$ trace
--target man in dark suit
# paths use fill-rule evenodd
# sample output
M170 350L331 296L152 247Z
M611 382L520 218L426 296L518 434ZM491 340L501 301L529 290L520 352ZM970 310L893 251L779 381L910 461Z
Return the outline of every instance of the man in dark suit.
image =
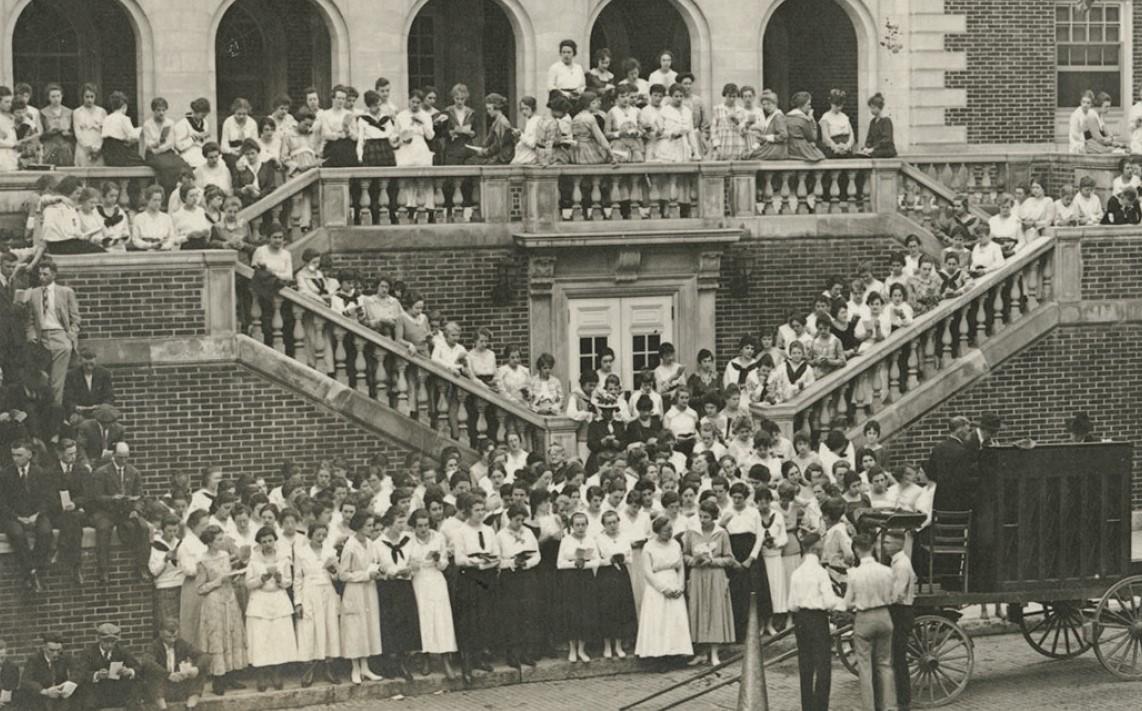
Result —
M10 380L14 379L25 337L24 326L24 308L16 303L16 292L15 277L18 263L18 259L15 254L5 251L0 254L0 370Z
M44 348L50 356L50 362L42 365L49 372L54 402L62 407L64 386L72 354L78 345L80 316L77 298L73 290L69 287L56 283L58 269L54 262L45 259L38 264L37 271L41 285L24 291L22 300L28 310L25 324L27 340Z
M81 570L81 560L83 528L88 521L87 510L93 482L92 469L80 459L77 443L69 439L60 440L57 450L58 454L53 470L60 492L67 492L67 497L57 496L58 505L52 515L55 527L59 529L58 548L59 563L69 571L74 582L80 586L84 582Z
M0 393L0 440L9 444L22 439L37 439L45 443L58 435L59 409L53 402L51 390L46 374L30 366L17 376L17 381L4 386Z
M133 556L135 565L142 579L149 580L147 565L149 558L148 530L138 511L138 504L142 495L141 475L137 469L129 463L130 449L126 442L119 442L116 446L110 461L95 471L91 481L91 492L88 502L92 509L90 513L96 530L96 549L100 580L105 585L110 567L110 553L112 530L117 528L120 540Z
M30 711L66 711L72 708L72 694L68 692L71 668L69 660L63 653L63 639L60 634L48 633L42 636L43 644L41 650L30 657L25 663L20 679L19 687L15 695L16 707Z
M93 462L97 466L109 461L116 444L126 439L126 428L120 423L121 414L113 404L99 404L93 409L91 418L82 420L77 429L77 437L89 462Z
M589 425L587 443L590 454L585 469L588 474L594 474L598 467L598 456L604 451L615 453L621 452L623 446L625 429L623 423L616 420L614 416L618 408L617 403L609 402L601 402L596 405L600 417Z
M112 623L104 623L97 627L98 641L84 649L77 658L76 680L79 686L76 694L80 710L86 711L110 707L125 707L129 709L139 709L143 707L144 690L141 679L142 665L120 642L120 629Z
M965 440L965 444L970 451L977 453L984 447L995 446L995 439L1002 427L1002 421L996 413L986 412L981 414L977 425Z
M203 690L210 657L180 637L178 619L163 620L159 638L152 643L148 654L144 659L144 680L148 702L159 709L166 709L169 702L185 701L185 708L190 709L196 708Z
M111 371L96 364L96 354L91 349L84 347L80 352L80 365L68 372L65 382L63 404L63 413L72 427L78 427L82 421L93 418L96 406L103 404L114 405L115 399Z
M53 476L47 471L32 463L33 455L31 446L24 441L11 445L12 465L0 472L0 529L6 534L18 563L25 573L29 588L38 593L43 590L38 573L46 569L51 559L53 540L51 513L58 499L58 486Z
M966 418L958 416L952 418L949 423L949 433L948 438L934 447L924 468L928 478L936 483L933 506L934 511L965 511L973 509L976 479L976 457L966 443L971 431L970 421Z

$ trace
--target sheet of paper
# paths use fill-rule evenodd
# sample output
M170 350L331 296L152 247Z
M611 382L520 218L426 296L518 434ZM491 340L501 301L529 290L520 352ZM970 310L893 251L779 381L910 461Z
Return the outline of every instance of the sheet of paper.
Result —
M69 491L65 490L59 490L59 496L61 505L65 510L73 504L71 496Z
M0 690L0 703L5 704L11 703L12 699L12 692L9 690Z
M123 668L123 661L111 661L109 666L108 675L111 680L118 680Z
M60 684L59 687L64 698L70 698L77 688L77 684L74 682L69 680Z

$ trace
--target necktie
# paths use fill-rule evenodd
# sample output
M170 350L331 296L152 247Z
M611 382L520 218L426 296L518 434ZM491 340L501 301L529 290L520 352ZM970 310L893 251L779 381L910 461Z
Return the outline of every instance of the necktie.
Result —
M42 290L42 313L45 317L49 313L50 301L50 291L48 287L44 287Z
M481 529L478 533L478 540L480 549L483 550L485 546L485 541L484 534Z
M404 556L403 549L410 539L404 539L399 543L395 544L387 541L382 541L386 547L390 548L392 560L394 564L398 563Z

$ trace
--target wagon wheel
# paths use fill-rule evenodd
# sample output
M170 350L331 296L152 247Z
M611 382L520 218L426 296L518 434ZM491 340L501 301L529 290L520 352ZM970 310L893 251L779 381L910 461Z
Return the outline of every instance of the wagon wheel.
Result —
M1042 609L1038 611L1023 611L1020 620L1020 627L1024 637L1032 649L1047 657L1058 659L1066 659L1081 655L1091 647L1091 643L1086 633L1084 611L1087 605L1083 600L1040 602Z
M1110 588L1100 600L1094 614L1091 635L1095 653L1102 666L1113 675L1126 680L1142 680L1142 575L1122 579Z
M853 631L851 625L843 630L835 637L835 652L845 669L855 676L859 673L856 664L853 643Z
M935 615L922 615L915 619L909 639L907 652L914 708L928 708L948 704L960 696L969 682L974 666L974 648L971 640L961 627L946 618Z

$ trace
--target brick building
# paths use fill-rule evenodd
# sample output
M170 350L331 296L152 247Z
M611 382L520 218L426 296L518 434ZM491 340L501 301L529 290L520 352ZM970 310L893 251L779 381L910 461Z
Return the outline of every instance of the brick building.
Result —
M1065 138L1066 117L1084 87L1108 91L1118 108L1129 104L1142 77L1142 47L1135 47L1141 8L1135 0L1097 0L1088 14L1077 11L1074 0L765 0L745 4L728 0L576 0L564 3L524 0L217 0L175 6L158 0L1 0L0 9L6 20L0 42L0 82L29 81L39 90L48 81L62 81L67 102L73 102L82 82L94 81L106 91L123 90L145 108L156 95L166 97L177 115L197 96L208 96L224 116L233 97L246 96L262 111L274 94L287 90L298 102L305 87L315 86L324 94L336 82L369 88L379 75L391 78L398 101L408 88L433 85L444 91L458 80L467 83L475 97L495 90L511 98L541 94L560 39L576 39L584 66L594 50L608 46L619 64L628 55L640 59L645 77L663 48L673 51L676 68L694 71L701 95L715 98L726 81L773 87L785 102L794 90L811 90L819 112L830 87L846 88L860 110L849 109L858 127L868 122L863 100L878 90L886 95L902 147L929 148L961 144L1048 144ZM1112 116L1122 131L1120 110Z

